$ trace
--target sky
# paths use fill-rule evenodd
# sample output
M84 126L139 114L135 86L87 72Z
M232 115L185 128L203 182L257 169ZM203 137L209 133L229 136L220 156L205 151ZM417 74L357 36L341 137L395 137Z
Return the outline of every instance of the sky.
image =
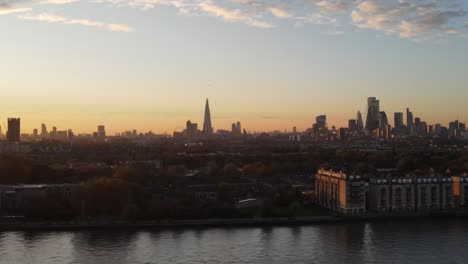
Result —
M230 129L230 124L239 120L247 131L291 130L294 125L300 130L311 127L317 115L327 114L329 125L344 126L360 110L365 116L367 97L375 96L393 123L393 112L403 112L409 106L414 114L431 124L440 123L445 125L452 120L468 121L468 0L181 0L0 0L0 124L4 130L7 117L21 117L22 133L30 133L42 123L64 130L71 128L76 133L97 131L97 125L105 125L109 134L132 129L161 133L184 129L187 119L202 125L205 99L209 97L214 129Z

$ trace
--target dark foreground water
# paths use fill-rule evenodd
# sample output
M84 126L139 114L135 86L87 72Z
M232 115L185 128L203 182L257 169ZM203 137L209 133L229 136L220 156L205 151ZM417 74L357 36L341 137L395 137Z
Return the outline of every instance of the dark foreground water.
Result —
M109 263L113 264L128 263L305 263L468 263L468 220L458 219L454 220L438 219L436 220L420 220L366 223L346 223L291 227L182 229L171 230L113 231L36 232L0 232L0 263Z

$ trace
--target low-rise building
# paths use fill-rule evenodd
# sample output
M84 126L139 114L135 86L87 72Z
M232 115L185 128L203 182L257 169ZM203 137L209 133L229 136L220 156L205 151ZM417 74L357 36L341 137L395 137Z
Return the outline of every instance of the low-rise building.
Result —
M363 215L366 211L366 199L364 182L361 176L349 175L343 172L337 172L330 170L326 170L320 169L316 176L316 187L317 203L321 206L344 215Z
M468 208L468 175L464 174L466 175L460 176L454 176L452 177L453 185L453 189L454 203L455 207L460 208Z

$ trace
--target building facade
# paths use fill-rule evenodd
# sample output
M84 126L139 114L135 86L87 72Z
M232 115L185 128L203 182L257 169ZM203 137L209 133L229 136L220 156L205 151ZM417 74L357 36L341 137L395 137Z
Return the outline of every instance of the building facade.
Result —
M316 176L316 187L317 203L321 206L344 215L363 215L366 211L366 202L364 182L360 176L348 175L346 173L320 169Z

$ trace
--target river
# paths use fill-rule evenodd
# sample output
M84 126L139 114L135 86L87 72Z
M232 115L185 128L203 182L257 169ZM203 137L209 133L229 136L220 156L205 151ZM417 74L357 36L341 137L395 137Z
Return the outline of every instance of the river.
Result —
M159 230L104 230L45 232L0 232L0 263L108 263L112 264L131 263L308 263L468 263L468 219L414 219L413 220L337 223L288 227L263 227L183 229Z

